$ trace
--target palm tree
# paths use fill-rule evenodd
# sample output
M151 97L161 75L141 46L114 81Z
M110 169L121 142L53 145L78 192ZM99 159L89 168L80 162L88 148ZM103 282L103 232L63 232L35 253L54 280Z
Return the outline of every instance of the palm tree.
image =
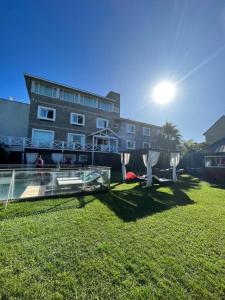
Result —
M162 134L167 141L174 141L174 143L179 144L181 140L181 136L182 137L179 130L178 130L176 126L169 122L166 122L164 126L162 128Z

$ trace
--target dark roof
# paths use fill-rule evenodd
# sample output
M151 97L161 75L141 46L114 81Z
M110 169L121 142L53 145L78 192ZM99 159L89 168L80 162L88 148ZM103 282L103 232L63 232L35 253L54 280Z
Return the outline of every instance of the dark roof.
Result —
M204 132L203 135L204 135L213 127L220 121L224 118L225 118L225 115L223 115L214 123L213 124L213 125L209 127L209 129Z
M213 154L212 153L218 154L216 153L225 153L225 138L222 139L213 144L209 146L208 147L204 152L205 152Z

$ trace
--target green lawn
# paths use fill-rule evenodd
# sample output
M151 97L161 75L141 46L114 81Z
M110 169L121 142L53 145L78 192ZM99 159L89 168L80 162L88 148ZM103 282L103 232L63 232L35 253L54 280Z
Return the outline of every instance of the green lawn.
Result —
M135 184L130 185L114 183L110 192L78 197L30 202L11 203L6 211L0 205L0 299L129 299L225 299L225 189L210 185L193 178L183 177L182 181L171 188L144 189Z

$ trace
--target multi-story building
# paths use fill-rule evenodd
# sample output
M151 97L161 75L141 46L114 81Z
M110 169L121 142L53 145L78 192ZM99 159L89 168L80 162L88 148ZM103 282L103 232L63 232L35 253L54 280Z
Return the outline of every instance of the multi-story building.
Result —
M120 94L112 91L105 96L101 96L96 94L27 74L25 74L25 79L30 101L28 129L28 134L26 138L21 139L21 145L24 152L43 152L50 157L55 153L63 153L63 160L78 163L88 163L95 162L104 164L104 161L109 160L109 154L116 154L127 149L144 149L156 147L157 135L161 132L161 127L120 117ZM13 137L10 138L11 144L13 144Z

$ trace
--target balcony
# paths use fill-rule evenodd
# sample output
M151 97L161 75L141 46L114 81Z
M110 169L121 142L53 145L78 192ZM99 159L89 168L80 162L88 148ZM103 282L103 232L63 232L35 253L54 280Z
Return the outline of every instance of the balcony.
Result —
M20 137L6 136L0 135L0 144L2 144L11 151L25 151L25 149L44 149L49 150L70 151L79 151L90 152L113 153L118 153L119 151L117 144L115 146L114 144L110 145L100 145L92 144L84 143L86 144L74 143L70 143L63 141L55 140L51 142L39 141L31 139L33 138Z

